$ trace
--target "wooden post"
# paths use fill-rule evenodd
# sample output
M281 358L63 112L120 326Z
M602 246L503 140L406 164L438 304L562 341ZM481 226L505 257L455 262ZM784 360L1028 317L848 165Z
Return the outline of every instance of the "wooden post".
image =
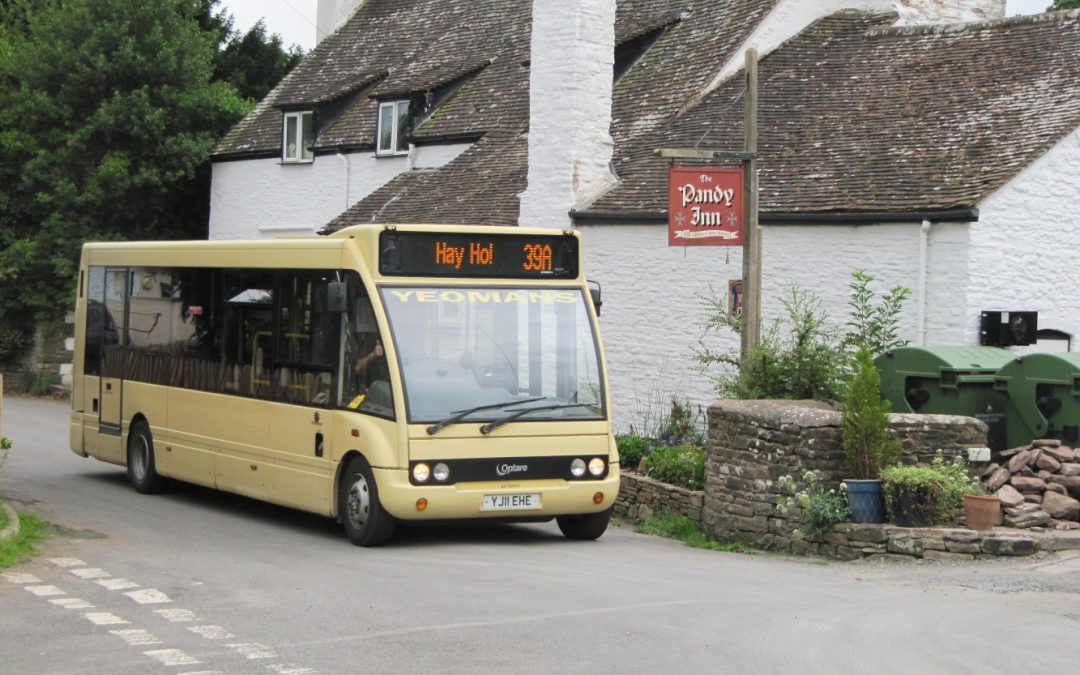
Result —
M743 254L743 291L741 335L741 358L745 361L749 354L760 342L760 318L761 238L758 223L758 185L756 167L757 133L757 86L758 74L756 49L747 49L745 57L746 90L745 95L744 148L747 158L742 162L745 170L744 187L745 228Z

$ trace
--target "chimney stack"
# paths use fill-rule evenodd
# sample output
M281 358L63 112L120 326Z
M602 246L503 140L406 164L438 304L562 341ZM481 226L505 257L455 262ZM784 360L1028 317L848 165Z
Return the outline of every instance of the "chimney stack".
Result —
M610 168L613 146L610 134L614 47L615 0L533 0L530 69L530 122L528 136L528 186L521 196L519 225L565 228L572 226L568 211L585 207L613 185L615 180Z

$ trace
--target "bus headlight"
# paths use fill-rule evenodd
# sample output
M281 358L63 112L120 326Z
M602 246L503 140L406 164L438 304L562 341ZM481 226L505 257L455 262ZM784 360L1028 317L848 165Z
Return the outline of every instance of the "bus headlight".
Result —
M436 481L442 482L447 480L450 474L450 470L447 464L440 462L434 466L433 475Z
M424 463L418 463L413 466L412 473L414 481L421 483L426 482L430 475L430 469L428 465Z
M601 457L596 457L591 459L588 465L589 472L594 476L599 477L605 472L605 462Z
M570 469L573 476L576 477L581 477L585 474L586 468L586 464L583 459L577 458L572 461Z

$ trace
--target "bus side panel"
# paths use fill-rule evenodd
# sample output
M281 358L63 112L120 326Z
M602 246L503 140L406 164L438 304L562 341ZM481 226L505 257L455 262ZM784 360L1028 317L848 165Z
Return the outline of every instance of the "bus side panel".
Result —
M165 451L162 443L167 437L167 387L126 380L123 383L122 416L125 432L124 436L125 444L131 429L131 423L135 416L140 414L147 420L154 443L155 455L155 468L163 475L171 475L168 469L171 453Z
M337 416L333 411L296 405L266 403L270 427L266 481L269 501L325 515L332 514L333 474L331 446L333 442Z
M200 480L208 464L212 466L214 487L257 499L267 499L264 468L269 431L268 404L264 401L232 395L219 395L173 387L168 393L169 427L178 445L173 452L178 473L176 477L185 479L194 471ZM204 446L213 460L209 464L201 459L201 450ZM204 482L193 477L193 482Z

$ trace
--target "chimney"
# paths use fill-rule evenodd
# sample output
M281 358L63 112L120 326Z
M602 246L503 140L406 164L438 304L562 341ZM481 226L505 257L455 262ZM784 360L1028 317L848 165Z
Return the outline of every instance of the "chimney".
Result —
M316 24L316 45L336 30L349 19L364 0L318 0Z
M526 190L520 195L519 225L564 228L572 227L569 211L585 207L613 185L615 180L610 168L613 146L610 134L616 0L533 0L529 84L528 178Z
M895 25L902 26L909 25L940 24L974 22L1004 19L1006 0L897 0L894 5L899 17Z

